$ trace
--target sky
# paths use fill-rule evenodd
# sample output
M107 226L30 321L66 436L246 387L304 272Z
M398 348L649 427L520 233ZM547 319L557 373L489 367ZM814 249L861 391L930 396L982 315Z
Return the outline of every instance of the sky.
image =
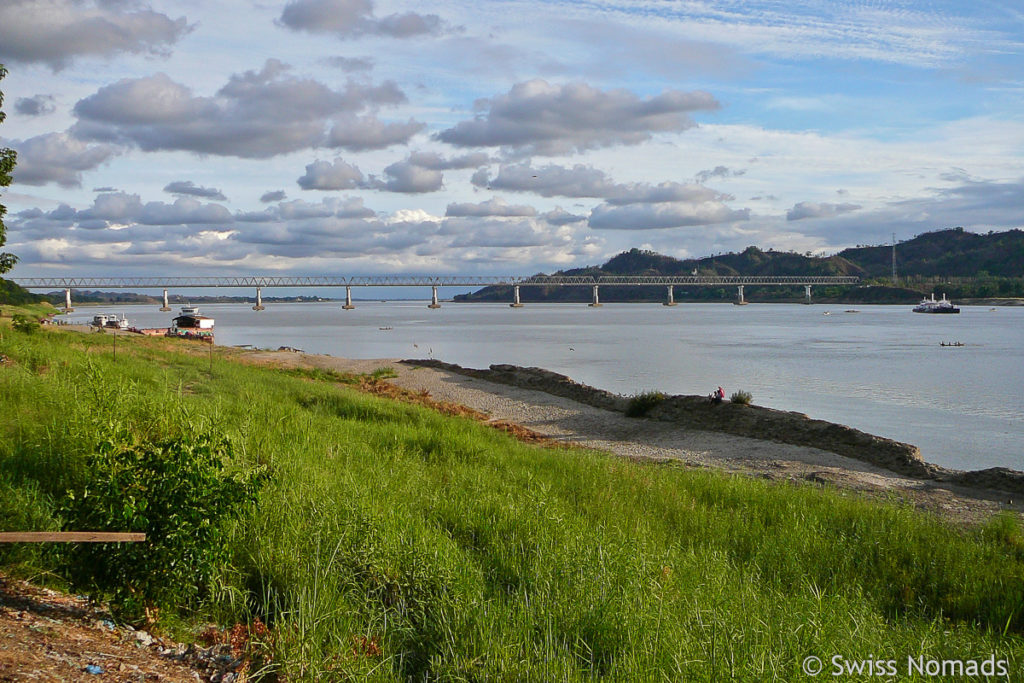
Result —
M525 275L599 263L633 246L685 259L741 250L749 246L821 254L957 226L976 232L1024 227L1024 10L1019 0L453 0L407 3L378 0L1 0L0 62L7 66L0 143L19 152L13 184L3 192L9 250L21 259L9 277L88 276L463 274Z

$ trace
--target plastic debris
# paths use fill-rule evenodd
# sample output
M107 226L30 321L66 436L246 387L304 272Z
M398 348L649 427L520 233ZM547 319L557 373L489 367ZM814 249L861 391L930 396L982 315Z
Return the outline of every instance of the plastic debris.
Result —
M95 665L90 664L85 667L85 672L94 675L98 675L103 673L102 667Z

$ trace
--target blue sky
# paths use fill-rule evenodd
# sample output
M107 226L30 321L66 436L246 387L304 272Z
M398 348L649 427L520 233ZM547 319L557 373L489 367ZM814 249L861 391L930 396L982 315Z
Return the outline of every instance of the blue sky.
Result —
M8 249L22 257L12 277L56 275L466 273L523 274L602 262L621 250L640 246L683 258L741 249L749 245L823 253L954 226L982 232L1024 225L1024 12L1016 2L891 1L541 2L530 0L401 3L366 0L245 1L9 0L0 7L0 59L8 68L0 143L19 150L19 165L2 200L8 207Z

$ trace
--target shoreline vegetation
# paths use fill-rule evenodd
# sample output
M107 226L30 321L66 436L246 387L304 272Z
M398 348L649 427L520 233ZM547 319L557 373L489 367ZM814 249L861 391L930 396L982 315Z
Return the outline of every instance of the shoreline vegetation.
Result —
M105 547L83 573L80 555L56 547L0 545L2 572L110 600L117 619L145 623L180 640L196 639L210 621L249 634L237 662L253 680L721 680L798 679L805 658L983 660L993 656L1014 673L1024 665L1024 532L1019 514L1001 513L967 526L896 501L879 501L831 487L767 481L673 463L642 463L583 448L554 448L527 442L456 409L444 414L420 391L396 392L388 367L353 373L310 367L257 367L246 352L167 339L119 336L114 354L110 338L58 329L14 329L0 320L0 501L0 530L69 530L81 500L106 492L111 531L147 531L149 548ZM221 481L258 482L216 519L150 518L140 504L193 478L157 476L158 453L175 453L175 465ZM218 552L190 578L182 555L171 572L150 564L168 538L153 529L174 527L178 543L191 522L206 529ZM150 486L131 503L91 484L98 471L110 482L135 481L144 462ZM678 404L669 396L647 414Z
M710 403L707 397L690 395L669 395L654 392L634 397L644 403L642 411L632 416L670 422L686 428L724 432L741 436L821 449L856 459L902 475L944 483L993 489L1024 496L1024 472L1001 467L962 471L926 462L916 446L867 433L844 425L811 418L802 413L778 410L729 400L718 405ZM485 370L468 368L434 359L401 361L419 367L432 367L493 382L532 389L630 416L632 399L577 382L564 375L540 368L495 364Z

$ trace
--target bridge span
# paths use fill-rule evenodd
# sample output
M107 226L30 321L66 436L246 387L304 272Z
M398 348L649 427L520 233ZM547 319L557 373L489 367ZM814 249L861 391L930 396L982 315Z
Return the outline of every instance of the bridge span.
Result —
M811 288L816 285L855 285L861 281L857 276L724 276L702 275L672 276L601 276L579 275L492 276L442 275L378 275L345 277L339 276L265 276L255 275L222 277L86 277L12 278L13 282L27 289L65 289L65 312L72 312L72 290L80 289L163 289L163 310L170 310L168 303L168 290L190 288L256 288L256 310L263 310L262 289L285 287L345 287L346 302L342 309L353 309L351 287L432 287L431 308L440 308L436 289L447 286L510 286L514 289L512 307L521 307L520 286L592 286L592 306L600 306L599 286L665 286L667 291L665 305L674 306L674 286L737 286L737 304L744 304L744 287L748 285L777 286L804 286L806 303L811 303Z

